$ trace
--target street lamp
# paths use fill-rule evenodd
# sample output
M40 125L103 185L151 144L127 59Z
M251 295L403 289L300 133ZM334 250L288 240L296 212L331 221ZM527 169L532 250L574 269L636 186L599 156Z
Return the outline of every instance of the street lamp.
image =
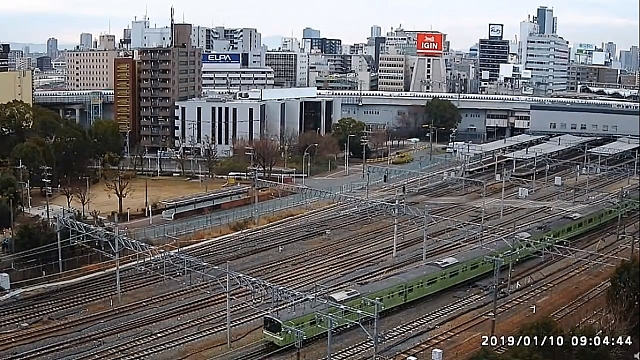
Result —
M316 143L314 144L312 144L306 147L303 154L302 163L302 168L303 178L302 176L303 182L303 187L305 184L305 176L304 165L305 157L308 156L310 158L310 154L308 152L309 148L313 147L311 146L316 146L317 148L318 144ZM310 172L310 159L309 159L308 167L307 172L307 176L309 176Z
M349 143L350 143L349 139L352 137L355 137L355 134L349 134L347 138L346 146L345 151L345 175L349 176L349 162L350 148Z

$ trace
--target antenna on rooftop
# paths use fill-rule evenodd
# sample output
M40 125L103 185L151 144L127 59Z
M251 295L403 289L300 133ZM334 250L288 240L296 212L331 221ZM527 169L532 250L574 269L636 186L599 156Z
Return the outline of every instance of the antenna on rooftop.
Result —
M183 11L183 15L182 22L185 23L185 15Z
M171 6L171 10L170 14L171 14L170 18L171 34L171 45L172 47L175 46L175 42L174 25L174 8L175 7Z
M145 11L144 20L148 20L148 6L149 5L145 4Z
M109 18L108 25L108 34L111 34L110 20Z

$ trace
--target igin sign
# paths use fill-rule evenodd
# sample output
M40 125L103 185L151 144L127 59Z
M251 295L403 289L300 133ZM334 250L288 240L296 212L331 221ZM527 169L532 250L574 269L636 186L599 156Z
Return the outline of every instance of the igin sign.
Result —
M417 55L422 56L441 56L443 52L443 34L439 33L417 33Z

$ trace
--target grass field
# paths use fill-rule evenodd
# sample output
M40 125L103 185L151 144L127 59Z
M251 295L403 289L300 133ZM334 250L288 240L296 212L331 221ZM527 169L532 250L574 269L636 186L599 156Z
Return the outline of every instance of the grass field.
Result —
M206 185L197 181L191 181L180 178L148 178L147 187L149 204L181 196L219 189L226 182L223 180L209 180ZM89 205L90 210L99 210L101 214L108 214L118 210L118 199L112 192L108 192L105 187L103 182L91 186L90 191L92 199ZM144 212L145 198L145 178L137 178L131 180L131 186L133 190L123 201L123 211L126 212L127 208L130 208L131 213ZM58 205L66 207L66 197L58 194L51 202ZM81 209L81 205L76 199L72 199L71 206L77 209Z

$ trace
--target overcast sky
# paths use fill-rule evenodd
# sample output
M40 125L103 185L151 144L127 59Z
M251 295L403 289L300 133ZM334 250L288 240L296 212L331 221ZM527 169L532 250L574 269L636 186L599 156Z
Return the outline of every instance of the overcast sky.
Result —
M612 41L618 44L618 48L626 49L639 43L639 0L549 0L545 2L525 0L327 0L318 1L298 0L235 0L231 1L161 0L0 0L0 42L43 43L51 36L58 38L60 44L78 44L80 32L106 33L111 25L111 33L120 38L125 27L137 16L141 18L145 13L146 6L151 25L164 26L169 24L170 6L175 4L176 22L184 21L197 25L205 26L222 25L226 27L256 27L263 37L294 35L300 39L304 26L319 29L323 37L340 38L345 43L364 42L373 24L381 26L385 32L400 25L407 30L436 30L446 33L453 49L466 49L488 34L488 23L505 23L504 37L511 39L518 33L519 23L535 12L539 5L553 7L558 20L558 33L572 43L593 43L599 45L603 42Z

